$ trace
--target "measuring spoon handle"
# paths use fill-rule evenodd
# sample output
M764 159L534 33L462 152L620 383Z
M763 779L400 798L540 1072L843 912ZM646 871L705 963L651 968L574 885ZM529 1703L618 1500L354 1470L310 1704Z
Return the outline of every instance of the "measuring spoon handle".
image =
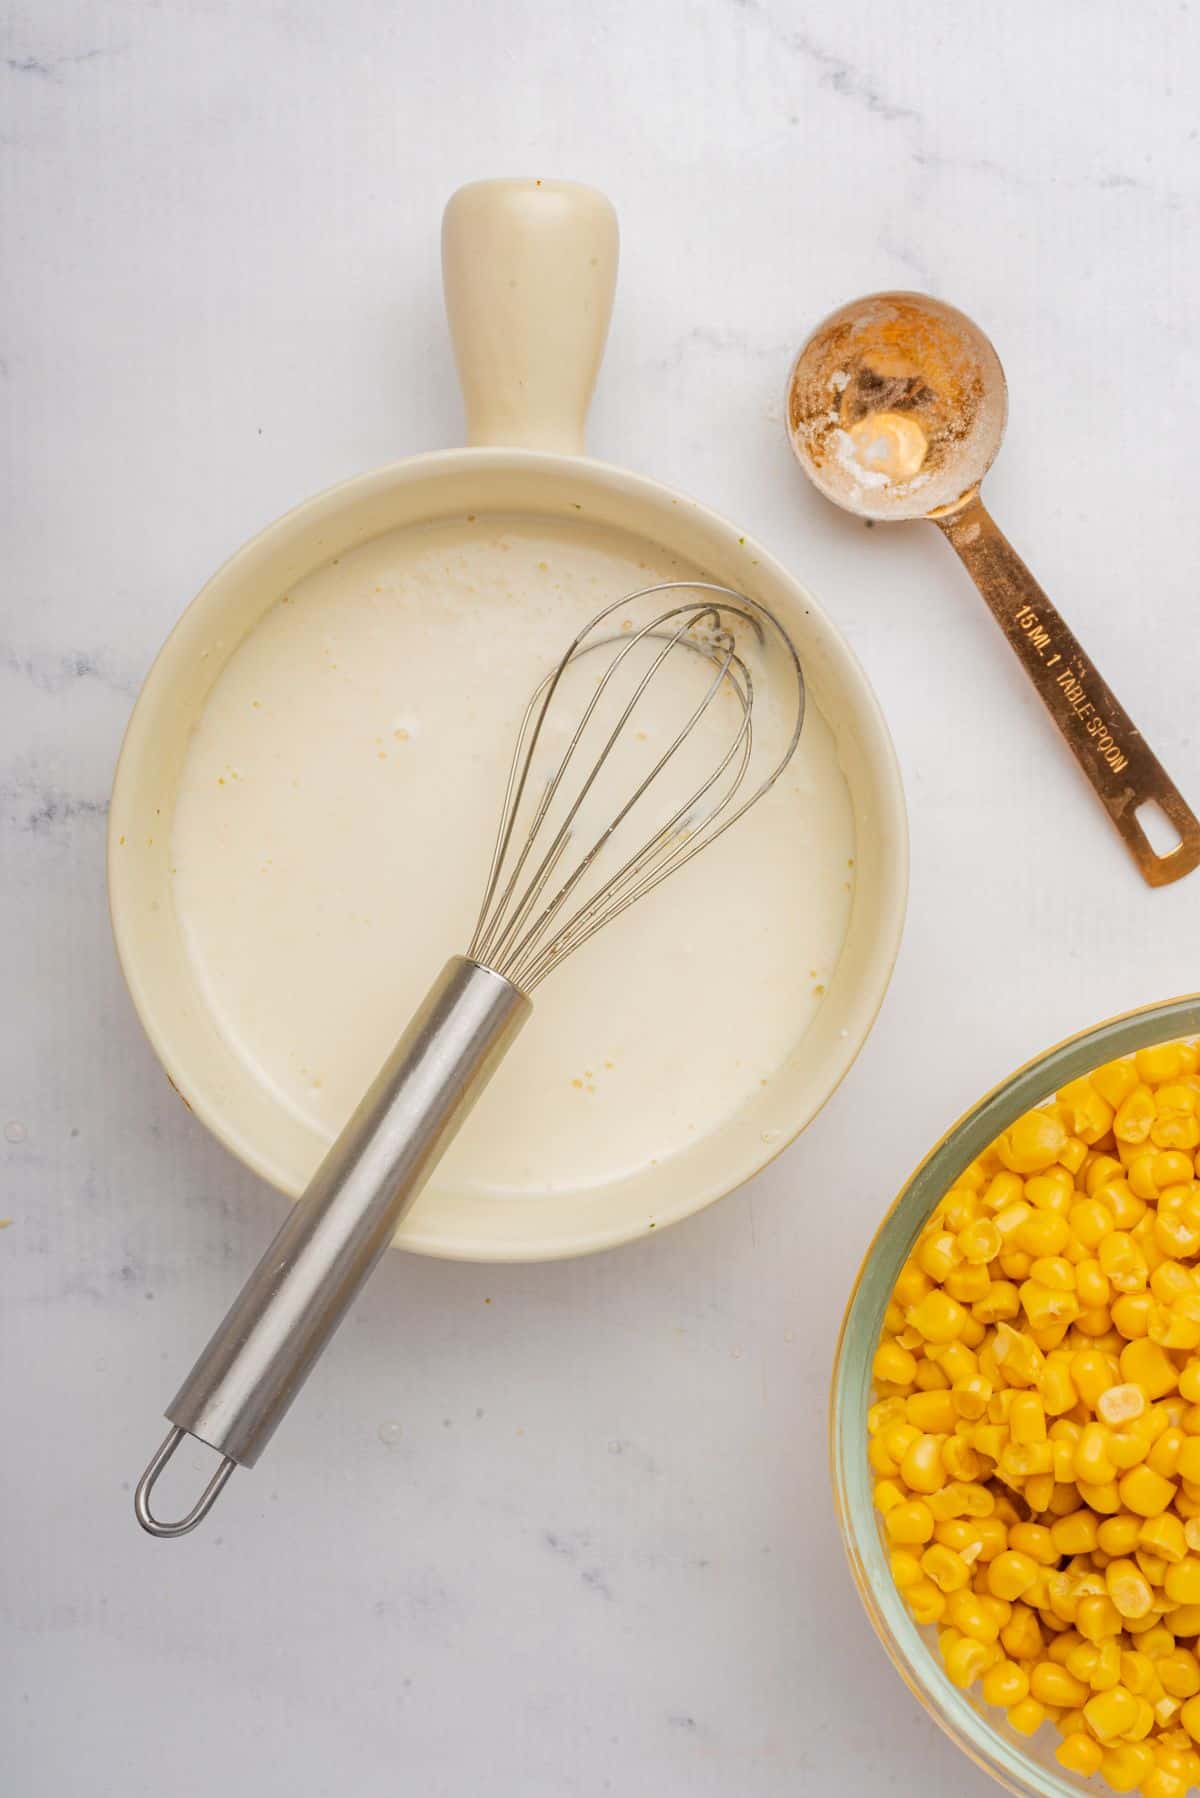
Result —
M955 509L932 517L960 557L1147 882L1156 887L1172 883L1200 865L1200 822L1038 583L974 493ZM1139 808L1154 801L1177 830L1180 840L1166 855L1156 852L1138 818Z

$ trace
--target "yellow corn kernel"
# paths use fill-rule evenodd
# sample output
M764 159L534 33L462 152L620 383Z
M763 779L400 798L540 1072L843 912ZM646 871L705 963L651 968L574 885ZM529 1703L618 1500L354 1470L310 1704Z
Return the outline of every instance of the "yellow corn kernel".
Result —
M1096 1645L1080 1640L1070 1644L1067 1649L1063 1663L1074 1677L1086 1684L1092 1683L1090 1677L1097 1665L1101 1651ZM1073 1631L1065 1631L1063 1636L1071 1636L1078 1633ZM1052 1646L1056 1647L1060 1636Z
M1014 1386L1032 1386L1036 1384L1044 1368L1044 1358L1030 1338L1007 1323L1001 1321L996 1328L993 1350L997 1364L1008 1384Z
M1143 1651L1126 1651L1119 1653L1120 1672L1120 1683L1137 1696L1145 1695L1156 1682L1155 1664L1151 1657Z
M912 1259L904 1264L896 1281L893 1296L895 1302L907 1309L919 1303L932 1288L932 1282Z
M1073 1175L1077 1175L1085 1163L1089 1152L1088 1145L1079 1137L1068 1136L1058 1156L1058 1164Z
M1113 1557L1131 1554L1139 1544L1143 1519L1129 1512L1100 1519L1097 1528L1098 1545L1104 1552Z
M1054 1355L1047 1357L1039 1391L1044 1412L1053 1418L1073 1409L1078 1402L1078 1396L1070 1372L1070 1355L1065 1351L1055 1351Z
M1014 1395L1010 1408L1008 1422L1011 1442L1021 1444L1044 1443L1047 1437L1045 1415L1041 1399L1036 1392L1022 1391Z
M1094 1151L1085 1168L1083 1187L1089 1197L1093 1197L1100 1189L1112 1180L1123 1177L1122 1163L1112 1155L1104 1152Z
M1140 1545L1170 1566L1184 1561L1188 1546L1184 1524L1174 1513L1168 1512L1143 1521L1139 1537Z
M1187 1798L1189 1780L1156 1764L1146 1776L1141 1788L1142 1798Z
M1034 1208L1022 1198L1019 1197L995 1212L993 1220L1006 1248L1012 1246L1017 1232L1034 1213Z
M1184 1044L1169 1042L1149 1046L1136 1052L1134 1061L1138 1077L1143 1082L1150 1086L1176 1081L1185 1071Z
M1139 1619L1148 1615L1154 1608L1154 1593L1149 1579L1132 1559L1114 1559L1105 1570L1105 1580L1108 1593L1115 1607L1124 1620Z
M906 1420L922 1433L948 1434L952 1433L958 1420L958 1416L949 1391L934 1391L911 1394L906 1401Z
M1034 1584L1038 1576L1038 1563L1029 1555L1009 1549L998 1555L989 1565L987 1571L988 1589L994 1595L1010 1602L1022 1597Z
M934 1540L954 1550L972 1563L977 1559L977 1554L968 1554L977 1537L976 1524L964 1515L935 1522Z
M900 1464L901 1479L911 1491L927 1496L938 1491L945 1483L946 1475L941 1456L941 1438L936 1435L923 1434L906 1451Z
M1126 1734L1137 1723L1139 1707L1137 1698L1119 1683L1109 1690L1089 1697L1082 1707L1089 1727L1100 1741L1107 1744Z
M934 1530L934 1518L929 1506L919 1499L907 1502L888 1511L885 1517L885 1530L891 1542L898 1546L909 1546L928 1543L932 1538Z
M1137 1198L1124 1178L1110 1180L1098 1187L1094 1196L1107 1207L1113 1219L1114 1229L1119 1232L1131 1232L1146 1215L1147 1208L1145 1202Z
M1012 1604L995 1596L988 1591L978 1589L978 1579L982 1577L984 1571L980 1568L977 1580L976 1595L983 1607L993 1619L998 1631L1006 1625L1012 1615Z
M1149 1291L1117 1296L1112 1303L1111 1316L1114 1324L1121 1336L1128 1340L1144 1338L1148 1334L1149 1318L1154 1303Z
M1150 1289L1158 1303L1169 1306L1178 1298L1195 1294L1197 1290L1194 1276L1190 1268L1175 1260L1168 1259L1155 1269L1150 1278Z
M1056 1480L1046 1504L1041 1507L1043 1512L1055 1519L1067 1516L1079 1508L1079 1495L1074 1482L1060 1483ZM1056 1443L1055 1447L1056 1455L1058 1446Z
M963 1634L989 1646L997 1641L1000 1627L991 1613L976 1594L968 1590L953 1593L948 1599L947 1610L948 1621Z
M1037 1473L1027 1476L1022 1495L1033 1513L1041 1513L1047 1509L1052 1499L1056 1486L1053 1470L1042 1473Z
M874 1403L867 1413L868 1430L873 1436L894 1424L904 1420L905 1412L905 1400L900 1397L890 1397Z
M915 1357L893 1340L884 1340L875 1353L872 1365L872 1372L876 1380L902 1386L910 1385L915 1376L917 1365Z
M892 1479L883 1479L875 1484L872 1495L874 1507L883 1514L898 1505L907 1502L909 1494Z
M1109 1306L1114 1296L1110 1282L1097 1258L1089 1256L1082 1259L1075 1266L1075 1291L1081 1308L1088 1310L1100 1309Z
M1200 1357L1192 1357L1179 1375L1179 1391L1181 1396L1190 1405L1200 1404Z
M1096 1405L1098 1415L1105 1424L1115 1429L1132 1422L1143 1416L1147 1408L1146 1395L1140 1386L1131 1381L1107 1388L1100 1396ZM913 1403L911 1398L908 1402L910 1410Z
M1067 1217L1056 1211L1035 1209L1022 1221L1008 1240L1019 1250L1036 1259L1059 1257L1070 1239L1070 1227Z
M1156 1116L1154 1096L1146 1085L1138 1084L1133 1088L1116 1109L1113 1124L1113 1133L1119 1144L1136 1145L1144 1143L1148 1138Z
M957 1247L964 1261L971 1265L985 1265L999 1255L1003 1240L994 1222L988 1217L978 1217L964 1227L956 1238Z
M1193 1484L1200 1484L1200 1436L1187 1435L1180 1447L1177 1459L1177 1470L1181 1478Z
M988 1270L985 1266L965 1265L954 1269L946 1278L943 1284L944 1291L963 1305L970 1305L985 1295L991 1283Z
M1167 1619L1170 1628L1178 1638L1200 1636L1200 1604L1190 1603L1175 1606L1168 1614Z
M943 1657L947 1675L953 1685L961 1689L966 1689L985 1672L991 1661L991 1651L985 1644L968 1636L962 1635L945 1650Z
M1149 1399L1156 1399L1175 1389L1178 1383L1178 1371L1161 1346L1146 1339L1127 1342L1120 1355L1120 1369L1124 1381L1139 1384Z
M1192 1650L1178 1645L1170 1652L1154 1661L1155 1673L1165 1692L1178 1700L1185 1700L1200 1694L1200 1661Z
M1111 1108L1118 1108L1138 1084L1139 1076L1134 1060L1123 1059L1111 1062L1093 1071L1088 1077L1090 1083Z
M1121 1650L1118 1638L1109 1638L1095 1650L1096 1659L1088 1683L1095 1692L1108 1690L1121 1682Z
M1180 1427L1168 1427L1156 1437L1146 1456L1147 1465L1166 1479L1177 1478L1179 1457L1182 1449L1189 1439Z
M988 1183L981 1196L981 1203L983 1210L995 1214L1011 1204L1021 1200L1023 1192L1023 1182L1020 1176L1006 1169L995 1174Z
M933 1281L939 1283L944 1280L958 1262L959 1252L953 1235L935 1226L918 1244L913 1256L919 1268Z
M1147 1333L1151 1341L1169 1350L1193 1350L1200 1346L1200 1293L1181 1294L1169 1307L1156 1304L1150 1315ZM1200 1248L1200 1229L1196 1231L1197 1247Z
M973 1426L970 1440L977 1451L993 1460L998 1460L1008 1440L1008 1432L1004 1425L988 1422L981 1422Z
M1164 1582L1164 1590L1167 1598L1175 1605L1200 1605L1200 1557L1188 1555L1168 1568Z
M1001 1628L1000 1642L1006 1654L1014 1661L1025 1663L1038 1658L1044 1651L1044 1636L1036 1613L1029 1606L1018 1602L1013 1605L1012 1615L1008 1623Z
M1070 1083L1057 1094L1061 1117L1068 1130L1088 1144L1094 1143L1107 1133L1113 1123L1114 1109L1089 1078L1084 1077Z
M960 1338L939 1347L935 1351L937 1361L953 1385L962 1380L976 1376L978 1372L978 1357Z
M1114 1480L1097 1484L1080 1481L1076 1481L1080 1498L1094 1510L1103 1515L1113 1515L1120 1511L1122 1504L1121 1493L1117 1482Z
M946 1343L960 1336L966 1319L964 1307L936 1287L918 1304L907 1311L909 1320L927 1342Z
M1063 1767L1084 1777L1088 1777L1100 1769L1103 1758L1103 1751L1097 1741L1086 1732L1074 1732L1065 1736L1055 1751L1056 1758Z
M1076 1610L1075 1627L1086 1640L1099 1644L1108 1638L1119 1635L1122 1625L1122 1618L1109 1597L1096 1595L1080 1598Z
M903 1596L917 1624L925 1625L937 1622L944 1615L947 1604L946 1596L930 1581L923 1579L905 1589Z
M926 1496L926 1501L937 1524L963 1518L967 1515L968 1504L963 1481L952 1480Z
M889 1565L893 1580L897 1587L902 1590L915 1584L922 1576L920 1563L916 1555L908 1549L895 1549L889 1556Z
M975 1374L964 1379L955 1381L951 1389L952 1400L959 1418L974 1422L983 1416L992 1393L991 1383L981 1375Z
M937 1220L943 1227L957 1238L963 1228L979 1214L976 1193L957 1185L947 1193L937 1211Z
M989 1668L983 1677L980 1693L987 1704L1006 1709L1026 1698L1029 1691L1029 1679L1024 1669L1011 1659L1002 1659Z
M1066 1668L1047 1659L1035 1664L1029 1674L1030 1694L1042 1705L1066 1708L1082 1708L1086 1711L1092 1696L1088 1686L1070 1674Z
M877 1435L871 1438L867 1451L868 1462L875 1473L884 1478L891 1478L897 1475L899 1470L896 1461L889 1453L882 1437Z
M968 1565L959 1554L941 1544L934 1543L923 1552L919 1564L921 1572L943 1591L947 1593L959 1590L967 1585L969 1577Z
M1174 1636L1165 1626L1160 1623L1147 1632L1143 1633L1139 1639L1139 1649L1155 1660L1172 1652L1175 1646Z
M1031 1329L1036 1332L1060 1328L1055 1341L1060 1341L1067 1326L1079 1318L1082 1309L1075 1292L1051 1289L1031 1278L1021 1283L1019 1290L1022 1306ZM1105 1311L1102 1329L1108 1329L1109 1317Z
M1119 1794L1133 1793L1139 1789L1154 1769L1153 1751L1143 1743L1121 1742L1104 1750L1101 1765L1102 1776L1113 1791Z
M919 1360L914 1384L918 1390L925 1391L937 1389L947 1389L950 1383L942 1368L930 1358Z
M1104 1238L1098 1248L1097 1257L1101 1270L1114 1290L1120 1293L1133 1293L1147 1286L1149 1275L1148 1263L1141 1247L1128 1231L1116 1229Z
M1046 1708L1033 1697L1028 1697L1009 1708L1006 1714L1009 1725L1017 1732L1030 1737L1036 1734L1046 1717Z
M1075 1265L1066 1257L1060 1254L1037 1257L1030 1266L1030 1279L1054 1291L1075 1292L1077 1281Z
M1042 1524L1031 1521L1024 1521L1012 1526L1009 1532L1009 1547L1021 1554L1026 1555L1041 1566L1056 1567L1060 1559L1059 1552L1055 1546L1050 1528Z
M1062 1124L1046 1110L1034 1109L1017 1120L998 1140L995 1146L1002 1164L1012 1171L1025 1175L1036 1173L1053 1166L1066 1140L1067 1133Z
M1095 1198L1076 1199L1066 1216L1072 1237L1094 1254L1102 1240L1115 1228L1112 1215L1108 1208Z
M1101 1351L1089 1348L1078 1350L1072 1357L1070 1365L1070 1375L1081 1400L1093 1408L1097 1406L1100 1395L1116 1382L1116 1377L1108 1359Z
M1074 1441L1058 1439L1052 1442L1053 1456L1053 1471L1056 1482L1066 1486L1074 1486Z
M1159 1088L1154 1097L1155 1117L1150 1129L1150 1139L1160 1149L1167 1151L1193 1151L1200 1142L1200 1120L1197 1116L1200 1095L1191 1085L1175 1084Z
M1075 1480L1095 1484L1107 1482L1115 1479L1116 1469L1106 1453L1111 1432L1101 1423L1093 1421L1085 1424L1074 1450L1073 1464Z
M1096 1310L1081 1311L1073 1321L1073 1327L1082 1336L1094 1339L1102 1339L1107 1345L1112 1339L1111 1313L1108 1307L1101 1307ZM918 1372L918 1381L921 1369L919 1365Z
M974 1482L981 1473L983 1464L969 1442L963 1436L951 1435L942 1443L942 1463L951 1479L958 1482Z
M1050 1534L1054 1548L1059 1555L1073 1555L1089 1553L1097 1547L1099 1525L1095 1514L1083 1507L1057 1519L1050 1527Z
M993 1280L987 1294L973 1304L971 1309L973 1319L981 1326L992 1324L1017 1316L1021 1308L1018 1287L1009 1280Z
M1025 1444L1009 1443L1002 1451L997 1467L999 1474L1009 1482L1023 1482L1031 1476L1053 1475L1053 1445L1048 1442Z
M1200 1741L1200 1699L1192 1698L1183 1704L1179 1714L1179 1719L1182 1726L1193 1740Z
M1145 1464L1133 1468L1122 1476L1118 1484L1120 1499L1125 1508L1143 1518L1154 1516L1166 1510L1176 1492L1175 1484Z
M880 1437L881 1445L898 1464L910 1447L921 1439L921 1431L906 1421L902 1421L889 1426Z

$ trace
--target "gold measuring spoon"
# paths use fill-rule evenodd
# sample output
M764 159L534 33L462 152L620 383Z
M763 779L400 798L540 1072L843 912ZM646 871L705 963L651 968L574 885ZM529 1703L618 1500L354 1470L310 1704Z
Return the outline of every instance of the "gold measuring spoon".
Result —
M966 567L1148 883L1161 887L1200 865L1200 823L1033 576L987 513L978 487L999 449L1006 419L1008 391L1000 362L990 341L963 313L928 296L894 291L861 299L834 312L819 326L798 355L788 386L788 427L793 449L812 482L833 503L868 520L887 521L926 518L937 524ZM1157 804L1180 839L1166 854L1155 850L1138 815L1146 804Z

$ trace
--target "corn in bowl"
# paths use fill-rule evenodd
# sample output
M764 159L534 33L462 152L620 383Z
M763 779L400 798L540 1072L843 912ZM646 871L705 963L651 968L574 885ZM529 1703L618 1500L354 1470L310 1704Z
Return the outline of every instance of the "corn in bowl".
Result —
M1200 1055L1192 1041L1138 1041L1138 1020L1119 1020L1027 1070L963 1121L915 1178L959 1154L935 1206L924 1182L925 1213L898 1256L895 1239L913 1190L903 1194L864 1270L863 1287L874 1281L873 1343L862 1343L863 1289L853 1299L835 1381L834 1463L851 1560L873 1617L894 1656L958 1741L1017 1791L1069 1791L1094 1773L1116 1790L1179 1798L1200 1781L1200 1186ZM857 1492L846 1490L847 1359L857 1362L859 1448L867 1449ZM895 1628L897 1595L923 1633L937 1678ZM1084 1044L1124 1031L1129 1051L1089 1067ZM1040 1067L1067 1074L1048 1102L1031 1104ZM875 1510L873 1556L862 1516L864 1486ZM884 1248L892 1253L888 1290L878 1291ZM980 1135L989 1116L1004 1127Z

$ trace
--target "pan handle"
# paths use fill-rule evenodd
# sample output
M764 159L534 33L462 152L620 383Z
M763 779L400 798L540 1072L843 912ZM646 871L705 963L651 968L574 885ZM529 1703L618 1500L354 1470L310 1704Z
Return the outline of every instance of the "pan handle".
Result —
M443 219L442 254L445 303L464 397L469 444L532 448L563 454L583 454L585 420L608 331L616 279L619 228L612 205L599 191L576 183L529 179L483 180L458 189L448 202Z

